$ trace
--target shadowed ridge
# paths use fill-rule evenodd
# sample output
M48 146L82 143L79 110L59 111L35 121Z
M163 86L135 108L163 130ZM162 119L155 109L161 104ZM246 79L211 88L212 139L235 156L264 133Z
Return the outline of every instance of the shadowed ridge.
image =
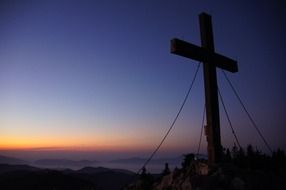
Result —
M0 155L0 164L28 164L29 162L24 160L12 157L11 157Z
M0 174L11 172L20 171L38 171L41 169L27 165L18 165L4 164L0 164Z

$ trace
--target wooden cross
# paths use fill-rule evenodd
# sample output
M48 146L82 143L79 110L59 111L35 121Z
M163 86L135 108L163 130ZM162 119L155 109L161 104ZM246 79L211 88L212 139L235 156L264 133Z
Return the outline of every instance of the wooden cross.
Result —
M219 54L215 52L214 45L212 26L211 16L205 13L201 13L199 16L200 29L201 41L201 47L192 44L175 38L171 40L171 53L179 55L184 57L193 59L203 63L204 77L205 94L206 110L207 122L206 129L206 133L208 145L208 161L210 165L213 165L220 162L222 158L222 150L220 132L220 125L219 108L217 86L217 80L216 67L229 71L234 73L238 71L237 63L236 61Z

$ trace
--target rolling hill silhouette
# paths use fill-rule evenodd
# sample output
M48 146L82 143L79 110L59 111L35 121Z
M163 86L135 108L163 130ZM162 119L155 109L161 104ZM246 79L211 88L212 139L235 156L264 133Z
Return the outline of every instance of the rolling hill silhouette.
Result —
M0 164L0 189L18 190L19 189L39 189L43 190L50 189L66 190L91 189L100 189L106 190L119 189L127 183L128 183L134 178L134 173L126 170L114 169L110 169L101 167L97 168L90 167L86 167L79 170L60 170L42 169L26 165L18 165Z
M39 159L41 160L36 160L33 164L37 165L38 166L55 167L83 167L92 165L96 163L98 163L98 161L94 160L83 160L77 161L66 159Z
M24 160L12 157L8 157L6 156L0 155L0 164L28 164L29 162Z

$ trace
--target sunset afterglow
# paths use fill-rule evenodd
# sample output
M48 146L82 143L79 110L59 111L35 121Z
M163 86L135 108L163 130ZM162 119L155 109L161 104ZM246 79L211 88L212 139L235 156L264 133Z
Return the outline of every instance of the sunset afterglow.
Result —
M249 2L247 6L241 6L242 2L216 4L212 3L185 1L170 1L121 1L99 1L50 1L15 1L0 3L0 153L23 151L89 152L112 153L112 157L124 157L140 155L146 157L155 149L169 128L179 109L193 78L198 62L170 54L170 40L175 37L184 39L200 46L200 35L197 15L203 11L210 12L214 20L214 28L216 51L226 55L238 61L239 72L229 76L257 123L260 129L273 148L286 148L285 137L285 66L284 60L285 42L277 36L286 34L285 28L280 26L282 17L267 9L276 9L276 5L267 6L262 3L258 9L257 4ZM197 152L202 124L204 101L203 71L201 67L188 100L174 128L162 146L157 155L181 155L187 152ZM262 140L252 126L220 70L218 70L218 82L236 132L243 146L251 144L267 152ZM221 130L222 142L225 147L232 147L235 141L224 112L221 110ZM206 154L206 139L203 133L202 139L201 152ZM18 154L19 158L27 156Z

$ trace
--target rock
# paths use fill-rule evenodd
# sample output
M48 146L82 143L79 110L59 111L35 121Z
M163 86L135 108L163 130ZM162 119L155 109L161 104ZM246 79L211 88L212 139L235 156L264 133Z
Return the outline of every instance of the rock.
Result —
M160 183L154 185L152 189L157 190L163 190L167 188L172 184L173 178L173 173L169 173L171 174L165 176L161 179Z
M198 162L195 164L196 174L201 175L208 175L209 169L208 170L208 165L206 163Z

